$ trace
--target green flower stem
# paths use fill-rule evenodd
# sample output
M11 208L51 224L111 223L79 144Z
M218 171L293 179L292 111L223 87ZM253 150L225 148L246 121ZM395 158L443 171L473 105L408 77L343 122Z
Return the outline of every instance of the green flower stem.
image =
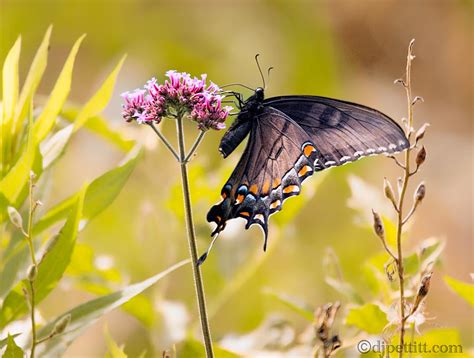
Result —
M180 156L179 158L178 154L173 147L169 142L154 125L152 122L148 122L150 123L147 123L153 130L161 140L164 144L170 151L178 162L180 161Z
M186 156L184 135L183 122L183 115L179 113L176 117L177 125L177 131L179 147L179 158L181 173L187 231L187 235L193 271L195 290L197 298L200 318L206 353L207 358L211 358L214 357L211 337L207 314L205 296L202 277L200 269L198 265L198 257L195 230L194 227L192 214L191 203L186 160L196 149L202 139L203 133L199 136L197 141L190 152L189 156Z
M32 236L33 222L33 216L36 206L34 202L33 196L34 182L34 174L30 175L29 192L29 208L28 231L26 236L25 236L28 242L32 263L35 267L35 272L38 267L36 261L34 248ZM35 290L34 285L35 277L28 277L29 284L30 288L30 308L31 310L30 315L32 334L32 343L30 355L30 358L34 358L35 354L36 343L37 335L36 331L35 310Z
M184 158L185 163L188 163L195 152L199 146L203 139L206 132L201 130L198 136L185 159Z

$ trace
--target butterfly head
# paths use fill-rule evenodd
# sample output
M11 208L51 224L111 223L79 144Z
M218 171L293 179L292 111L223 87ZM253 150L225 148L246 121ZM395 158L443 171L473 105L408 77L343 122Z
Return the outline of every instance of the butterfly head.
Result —
M255 90L255 95L254 93L255 100L259 101L257 102L262 102L264 99L264 88L260 87L257 87Z

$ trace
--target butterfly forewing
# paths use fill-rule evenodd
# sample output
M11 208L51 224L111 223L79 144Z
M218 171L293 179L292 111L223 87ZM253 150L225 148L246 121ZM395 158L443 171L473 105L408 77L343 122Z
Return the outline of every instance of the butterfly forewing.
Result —
M320 153L320 160L315 170L319 170L347 163L365 156L382 153L392 153L400 151L408 147L408 142L400 126L387 116L376 110L358 104L321 97L313 96L284 96L267 99L264 104L282 111L297 123L308 134Z

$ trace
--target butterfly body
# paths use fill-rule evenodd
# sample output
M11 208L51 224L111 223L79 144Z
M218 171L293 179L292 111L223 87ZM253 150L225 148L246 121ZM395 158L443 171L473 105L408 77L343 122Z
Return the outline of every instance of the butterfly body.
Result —
M240 111L236 119L222 139L219 149L225 158L232 153L247 136L249 137L246 147L236 167L221 191L222 200L211 208L206 219L217 224L214 234L224 230L227 221L236 218L241 217L247 220L246 229L255 223L263 229L265 235L264 250L267 244L269 216L281 210L285 199L300 194L302 182L317 171L351 162L365 156L383 153L394 153L407 148L409 144L401 127L387 116L376 110L358 104L317 96L283 96L264 99L264 89L257 88L254 94L240 105Z

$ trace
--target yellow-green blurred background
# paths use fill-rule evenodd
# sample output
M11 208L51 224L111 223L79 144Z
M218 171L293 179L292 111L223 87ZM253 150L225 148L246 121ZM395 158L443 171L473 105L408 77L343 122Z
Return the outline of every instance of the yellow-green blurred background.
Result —
M48 94L73 42L83 33L88 34L76 60L70 102L82 103L91 96L122 55L129 54L118 79L114 97L105 113L115 127L146 145L147 152L117 200L79 235L80 242L93 248L97 264L111 265L122 274L120 285L149 277L188 255L181 205L178 166L149 130L121 121L121 92L139 87L153 75L162 81L165 70L174 69L198 75L205 72L216 83L242 82L254 87L261 83L253 58L259 52L263 66L274 66L266 96L285 94L314 94L356 101L381 110L399 121L407 112L403 88L392 81L403 76L407 45L412 38L416 38L413 77L414 95L424 96L425 102L415 107L415 124L431 123L426 139L428 161L414 181L425 180L428 194L416 216L406 250L430 236L447 240L442 265L436 269L427 303L427 327L458 327L465 347L474 345L472 308L449 290L441 278L445 274L471 282L473 244L473 156L473 5L472 1L351 1L94 1L0 0L0 56L2 60L20 33L23 41L20 73L24 79L30 61L49 24L54 25L48 67L38 93ZM351 194L347 178L354 174L381 190L384 175L395 180L398 168L387 158L371 158L329 171L322 181L312 177L304 186L307 198L295 198L305 204L286 226L270 225L269 252L263 254L261 232L255 228L245 231L240 221L226 229L203 268L214 338L218 340L230 334L243 334L256 328L268 315L276 313L302 328L303 320L261 291L267 288L292 295L314 306L343 298L325 283L322 260L327 247L332 247L339 257L346 279L363 292L360 263L380 250L380 243L368 228L362 228L354 221L357 213L346 205ZM145 293L154 313L149 327L119 310L89 329L68 351L69 356L101 356L106 350L102 331L105 320L115 340L124 344L130 356L167 349L181 335L187 319L197 322L190 267L186 267ZM119 162L123 154L84 129L50 176L42 200L48 208ZM207 247L211 228L204 219L206 211L218 198L220 188L238 158L238 152L225 161L216 152L222 132L209 133L195 160L190 164L195 218L201 252ZM41 305L42 315L50 317L93 296L67 285L67 281ZM173 122L162 123L164 134L174 136ZM189 142L197 132L193 123L187 127ZM240 285L236 278L249 267L250 272ZM273 223L286 215L284 210L272 218ZM367 201L366 210L379 204Z

